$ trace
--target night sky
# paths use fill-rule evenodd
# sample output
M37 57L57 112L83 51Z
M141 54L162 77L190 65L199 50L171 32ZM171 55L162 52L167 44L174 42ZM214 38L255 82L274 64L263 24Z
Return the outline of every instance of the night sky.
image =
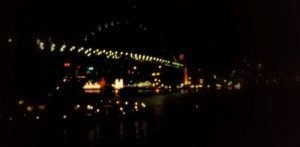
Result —
M142 22L152 28L154 39L149 41L154 43L153 47L159 46L167 48L176 54L184 52L192 65L202 65L206 64L216 66L224 64L231 64L244 56L258 60L274 63L278 61L290 61L299 57L300 21L300 2L296 0L246 0L242 1L234 0L212 0L208 1L188 0L118 0L90 0L72 1L50 0L30 0L26 1L16 0L11 0L7 1L1 1L1 22L0 27L2 34L13 36L26 34L25 36L29 34L34 37L37 35L67 35L71 36L75 33L87 32L106 20L121 18L127 18ZM129 44L128 47L135 47L134 44Z

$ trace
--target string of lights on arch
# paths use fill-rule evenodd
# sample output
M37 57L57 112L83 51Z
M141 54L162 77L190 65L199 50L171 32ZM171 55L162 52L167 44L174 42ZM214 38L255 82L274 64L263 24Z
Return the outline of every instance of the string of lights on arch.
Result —
M65 44L59 45L52 42L53 43L46 43L38 39L37 38L36 43L37 45L40 50L45 51L55 52L64 53L64 52L75 53L81 54L87 57L96 56L103 56L107 58L108 59L112 59L117 60L123 57L126 57L132 59L136 61L143 62L156 63L161 65L170 66L178 68L183 68L184 65L182 63L176 62L166 59L149 55L132 52L113 49L100 49L80 47L77 47L73 45L68 46Z
M137 30L140 31L146 31L150 28L146 27L144 24L138 23L140 24L135 24L132 22L128 20L113 20L108 22L107 22L97 25L97 27L93 30L92 30L88 33L85 35L84 41L88 41L90 39L88 38L93 38L97 33L98 32L103 32L111 30L114 28L121 27L122 25L124 26L135 25Z

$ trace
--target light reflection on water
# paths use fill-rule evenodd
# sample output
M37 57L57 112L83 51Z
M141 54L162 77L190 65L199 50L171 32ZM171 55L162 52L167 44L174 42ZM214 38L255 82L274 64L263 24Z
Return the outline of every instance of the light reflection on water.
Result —
M134 121L129 121L113 122L109 121L93 125L76 126L72 126L75 128L69 128L69 126L62 129L62 135L64 142L78 142L95 143L106 144L110 142L124 142L128 141L139 142L144 140L148 135L148 130L151 129L148 124L149 122L145 120L132 120ZM42 138L46 136L44 136L39 137ZM38 132L35 133L38 134Z
M169 108L168 103L174 104L175 106L185 104L181 102L185 99L181 93L177 94L169 95L151 96L144 98L123 98L119 97L118 99L100 99L99 97L95 100L76 101L72 103L70 108L71 112L67 113L61 113L56 117L60 119L55 125L42 122L44 121L46 116L38 114L41 116L40 120L29 121L33 124L28 127L27 131L36 130L30 133L38 136L36 140L40 140L40 142L44 142L45 138L51 144L56 142L69 144L71 143L100 145L114 145L132 143L138 144L143 143L156 134L154 132L163 128L168 128L169 124L168 118L177 115L172 112L177 113L177 107ZM133 107L136 106L136 101L139 106L139 112L143 112L142 106L145 105L147 109L150 108L154 110L150 115L143 113L136 114ZM37 113L47 111L50 107L45 103L45 110L35 109L30 112L26 112L26 117L29 118L32 114L34 117ZM78 119L74 119L74 114L80 111L85 113L87 111L93 115L87 118L85 114L83 118ZM28 105L32 105L33 107L37 107L41 104L31 104L24 100L26 102L21 106L18 107L24 108ZM127 112L126 116L112 113L115 109L118 113L123 110ZM65 114L67 114L66 120L62 119ZM191 105L190 109L195 108L195 105ZM24 116L24 111L22 111L22 116ZM86 105L93 105L93 107L88 106ZM120 109L121 106L124 109ZM129 112L132 112L131 116ZM25 110L27 109L20 109Z

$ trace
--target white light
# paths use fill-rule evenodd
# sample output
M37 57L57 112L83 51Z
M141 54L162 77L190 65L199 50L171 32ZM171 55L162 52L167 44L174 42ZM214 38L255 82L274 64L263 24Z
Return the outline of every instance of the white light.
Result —
M55 46L57 45L53 44L51 46L51 51L52 53L55 49Z
M63 115L62 118L65 119L67 118L67 115Z
M78 104L74 107L74 110L79 110L81 106Z
M82 47L78 50L78 54L79 53L85 49Z
M146 106L146 104L145 103L141 103L141 105L144 109Z
M87 105L87 110L93 110L94 107L91 105Z
M70 49L71 52L75 50L75 46L72 46Z
M19 100L18 103L19 105L23 105L24 104L24 100Z
M44 44L45 43L41 42L39 44L40 49L43 50L44 50Z
M218 77L215 75L213 75L213 78L216 79Z
M242 84L238 83L234 85L235 89L241 89L241 85Z
M29 112L32 112L34 108L32 107L34 106L27 106L26 110Z
M115 84L112 84L113 87L118 90L124 88L124 83L123 79L116 79L114 83Z
M63 45L60 50L60 52L63 52L66 47L66 45Z

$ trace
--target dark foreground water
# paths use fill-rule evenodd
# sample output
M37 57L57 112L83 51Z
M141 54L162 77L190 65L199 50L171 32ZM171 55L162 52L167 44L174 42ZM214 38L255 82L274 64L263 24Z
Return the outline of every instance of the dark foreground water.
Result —
M115 117L103 116L103 118L91 121L86 121L82 120L75 122L50 122L3 122L0 126L0 147L5 146L9 147L14 146L47 146L51 147L58 146L82 146L86 147L93 146L199 146L207 147L212 146L224 146L251 147L255 146L274 147L300 147L300 107L299 86L291 85L284 86L266 87L244 89L240 91L224 92L196 93L188 94L182 93L154 96L142 99L153 112L144 116L122 117Z

